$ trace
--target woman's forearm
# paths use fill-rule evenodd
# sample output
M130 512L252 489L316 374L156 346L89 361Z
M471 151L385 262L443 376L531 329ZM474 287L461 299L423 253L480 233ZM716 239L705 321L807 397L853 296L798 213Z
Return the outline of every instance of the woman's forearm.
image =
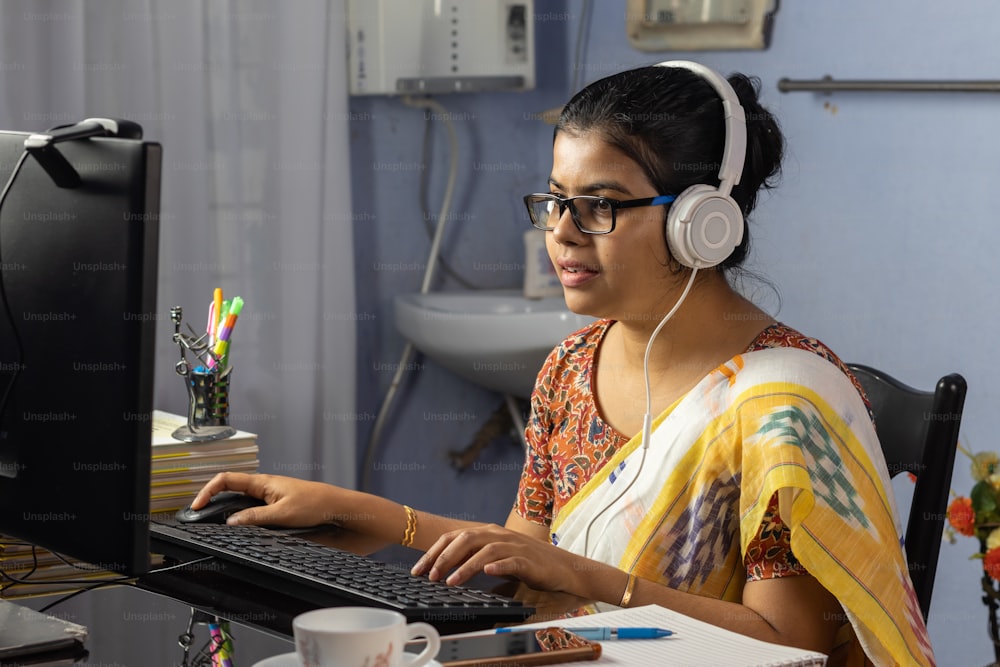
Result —
M332 498L329 506L336 508L329 513L326 521L388 543L401 544L410 536L409 545L423 551L430 547L443 533L467 527L483 525L479 522L467 521L441 516L411 508L412 514L408 513L405 505L375 495L346 489L334 489L339 497Z
M755 583L749 602L745 590L743 602L721 600L680 591L653 581L637 578L629 588L630 575L618 568L580 557L574 560L574 590L565 592L619 606L628 588L628 607L655 604L722 628L765 641L829 653L842 615L839 604L810 576L794 577Z

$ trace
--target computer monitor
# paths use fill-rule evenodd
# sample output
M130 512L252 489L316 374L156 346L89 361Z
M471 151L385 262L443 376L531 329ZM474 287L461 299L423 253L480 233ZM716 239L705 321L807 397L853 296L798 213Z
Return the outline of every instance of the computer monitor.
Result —
M0 532L104 569L134 576L149 567L150 466L161 156L159 143L104 136L66 140L40 154L28 154L0 206L0 485ZM0 131L0 190L6 185L31 133ZM53 165L77 178L59 184Z

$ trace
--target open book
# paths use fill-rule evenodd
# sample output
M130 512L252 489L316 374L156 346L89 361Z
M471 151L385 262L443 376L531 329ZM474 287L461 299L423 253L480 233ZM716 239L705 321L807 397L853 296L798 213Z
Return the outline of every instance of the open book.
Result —
M524 625L516 628L532 628L558 625L570 630L574 627L657 627L671 630L674 634L666 638L643 640L611 640L602 642L602 655L597 663L590 661L570 663L584 665L606 664L613 665L664 665L748 667L786 666L823 667L828 657L820 653L765 642L723 629L656 605L640 607Z

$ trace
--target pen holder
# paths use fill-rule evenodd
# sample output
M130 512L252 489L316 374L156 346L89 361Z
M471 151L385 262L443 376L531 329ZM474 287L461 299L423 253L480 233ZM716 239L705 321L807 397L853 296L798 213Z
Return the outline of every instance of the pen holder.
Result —
M215 373L211 371L189 370L183 375L188 393L188 405L187 424L175 430L172 435L176 439L188 442L201 442L227 438L235 434L235 429L228 425L229 413L229 398L232 367L227 367L222 373Z

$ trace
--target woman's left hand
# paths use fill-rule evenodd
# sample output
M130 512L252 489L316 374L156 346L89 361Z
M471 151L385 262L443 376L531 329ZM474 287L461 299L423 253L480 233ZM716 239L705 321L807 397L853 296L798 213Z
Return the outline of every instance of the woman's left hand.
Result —
M575 575L585 563L595 567L600 565L530 536L493 524L444 533L413 566L412 573L416 575L428 574L431 580L445 580L448 585L460 585L480 571L492 576L515 578L537 590L577 593Z

